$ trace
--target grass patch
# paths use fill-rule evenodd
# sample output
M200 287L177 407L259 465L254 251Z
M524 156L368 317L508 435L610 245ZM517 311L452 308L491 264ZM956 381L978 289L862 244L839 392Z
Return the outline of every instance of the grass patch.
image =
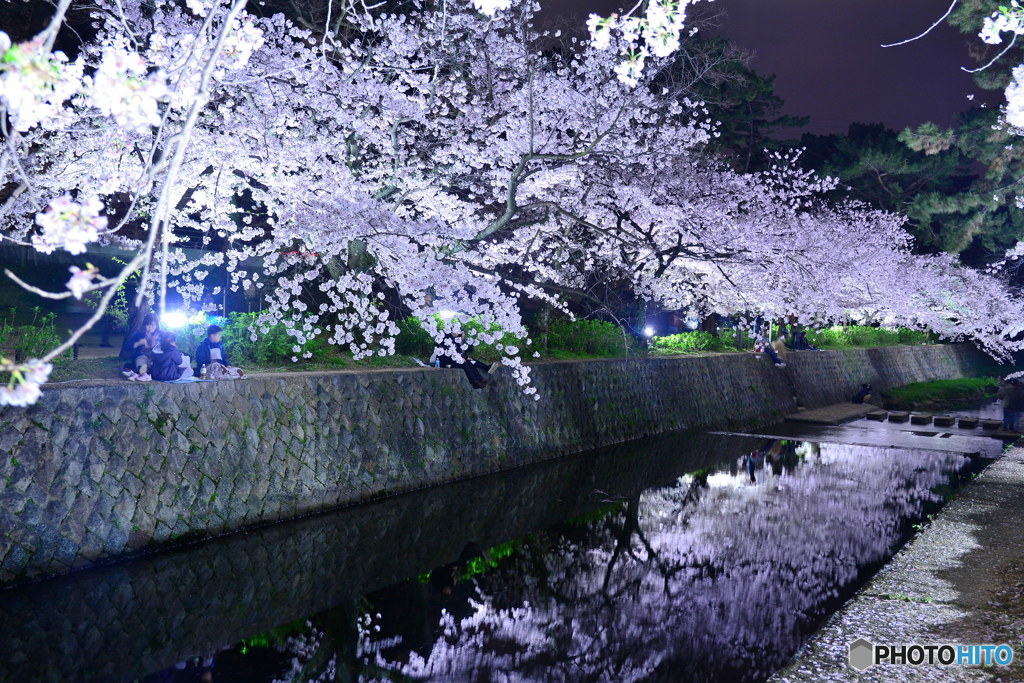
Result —
M808 329L808 339L811 345L823 349L836 349L866 347L883 347L905 345L918 345L927 344L931 341L928 334L924 332L902 328L887 328L851 325L846 327L836 326L816 331Z
M420 367L414 357L409 355L375 356L355 361L349 353L339 353L293 363L287 360L274 363L250 364L239 364L246 373L252 375L267 373L302 372L340 370L369 370L391 368L405 368ZM124 362L115 357L70 360L54 368L50 382L123 379L120 369ZM591 360L610 357L604 354L554 349L538 358L524 357L524 362ZM497 354L479 354L482 360L497 360ZM644 355L644 350L634 350L630 356ZM418 359L424 362L429 361L429 355Z
M930 597L913 597L903 593L888 593L881 596L890 600L894 600L906 602L927 603L932 603L936 602L934 598Z
M998 388L998 380L994 377L982 377L945 380L938 380L914 383L906 386L882 392L885 407L890 409L909 410L936 408L970 407L993 397Z
M115 357L105 358L83 358L76 360L70 360L55 366L49 378L49 382L60 382L87 379L123 379L118 367L124 363Z
M416 362L411 357L398 355L355 360L348 354L339 354L334 356L308 361L244 365L241 367L249 374L257 374L275 372L287 372L337 370L349 370L412 367L417 367ZM114 357L71 360L55 367L50 378L50 382L59 382L89 380L123 379L121 371L124 361Z
M725 330L718 338L706 331L694 331L652 338L651 345L656 352L666 354L683 354L717 352L737 351L736 345L735 334Z

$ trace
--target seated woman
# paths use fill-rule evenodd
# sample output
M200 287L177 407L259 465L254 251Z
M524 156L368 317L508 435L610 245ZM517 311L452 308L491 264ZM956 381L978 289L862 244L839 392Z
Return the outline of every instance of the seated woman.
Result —
M196 374L202 377L204 367L206 371L206 378L215 380L222 379L243 379L245 375L239 368L231 366L225 349L222 342L222 328L216 325L210 325L207 330L207 338L198 345L195 354Z
M491 380L486 376L498 363L489 365L471 358L472 349L468 348L459 352L464 359L460 362L446 352L451 352L463 343L464 333L460 331L448 336L449 340L447 346L437 348L432 359L438 362L439 366L445 368L462 368L470 384L476 389L483 389Z
M807 334L806 331L801 331L796 337L794 345L794 350L818 350L816 347L812 346L807 338Z
M148 373L153 363L154 353L159 344L160 334L157 317L151 313L145 316L142 329L127 339L122 347L121 357L127 361L124 368L126 376L130 379L149 379Z
M154 353L151 371L152 379L159 381L174 381L184 377L186 368L191 376L191 369L184 360L176 345L176 336L170 332L164 332L160 338L160 353Z

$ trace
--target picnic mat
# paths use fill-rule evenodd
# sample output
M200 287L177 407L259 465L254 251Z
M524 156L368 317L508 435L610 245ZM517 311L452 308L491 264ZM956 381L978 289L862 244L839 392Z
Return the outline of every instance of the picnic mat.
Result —
M187 378L181 378L174 380L169 381L163 380L152 380L155 381L165 383L171 383L180 384L196 382L214 382L219 380L203 379L192 377Z

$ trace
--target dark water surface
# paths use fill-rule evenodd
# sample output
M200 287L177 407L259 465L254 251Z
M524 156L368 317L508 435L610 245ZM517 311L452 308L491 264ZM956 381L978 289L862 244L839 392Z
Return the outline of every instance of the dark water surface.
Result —
M823 619L842 604L985 460L950 452L678 433L440 487L53 580L0 592L0 680L107 681L437 680L442 681L761 681L783 665Z

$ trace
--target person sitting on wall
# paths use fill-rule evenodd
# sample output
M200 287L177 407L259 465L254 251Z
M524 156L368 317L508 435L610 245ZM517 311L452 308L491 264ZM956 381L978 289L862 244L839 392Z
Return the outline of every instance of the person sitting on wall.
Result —
M782 368L786 367L786 364L768 341L764 334L759 333L755 335L754 350L755 353L764 353L769 356L777 367Z
M127 361L124 368L124 373L127 378L133 380L150 380L149 372L154 360L155 351L159 345L160 335L158 320L154 314L150 313L145 316L142 328L129 338L123 346L122 357Z
M447 336L445 346L436 348L431 360L443 368L461 368L474 389L483 389L491 380L486 376L493 370L497 363L489 365L472 358L472 349L468 347L461 351L456 347L463 346L464 334L461 330ZM463 357L461 362L452 354L456 352Z
M872 387L869 383L864 383L859 391L854 396L852 399L852 403L857 404L865 404L871 399L872 393Z
M796 336L793 347L796 350L820 350L810 344L810 343L807 337L807 331L801 331Z
M176 336L171 332L164 332L160 338L160 348L159 353L154 353L151 374L153 380L169 382L192 376L192 370L187 358L183 356L176 346Z
M776 362L777 366L780 362L784 365L787 358L788 350L786 345L786 341L788 336L787 332L783 328L780 332L778 337L772 345L778 359Z
M213 380L226 379L242 379L246 376L239 368L231 366L228 357L227 352L222 343L222 328L217 325L210 325L207 329L207 337L197 346L195 354L196 374L203 378L203 370L207 371L204 378Z

